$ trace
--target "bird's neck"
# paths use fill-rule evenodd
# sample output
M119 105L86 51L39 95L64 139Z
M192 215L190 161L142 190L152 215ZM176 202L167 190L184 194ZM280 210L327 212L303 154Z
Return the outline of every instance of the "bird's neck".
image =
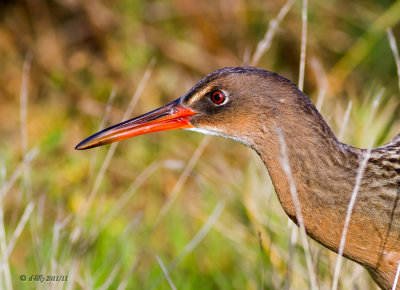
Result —
M267 168L281 204L288 215L294 222L298 221L290 187L292 181L296 187L295 193L300 201L302 216L307 234L331 250L338 252L348 208L353 192L357 193L347 233L344 256L359 263L368 269L376 281L383 285L389 281L393 281L400 255L400 249L398 241L400 226L396 219L400 214L399 206L400 188L396 170L397 160L393 154L387 161L383 155L387 150L386 148L373 150L367 164L358 191L354 190L361 164L366 157L366 151L340 143L314 107L311 113L298 114L298 118L283 117L281 123L269 124L268 130L265 125L258 129L264 131L254 138L253 147L261 157ZM285 158L289 162L291 174L287 174L282 162ZM286 151L286 156L282 155Z
M357 174L361 151L343 144L338 141L326 123L314 108L313 115L306 114L297 118L283 118L284 122L270 125L268 131L261 134L255 142L254 148L261 157L267 168L282 206L288 215L293 221L297 222L296 213L290 189L290 182L294 182L301 207L301 211L308 235L335 251L337 251L348 205ZM283 169L282 158L286 158L289 162L291 173L289 176ZM286 156L282 155L282 146L286 147ZM265 126L259 130L265 130ZM279 138L280 133L283 138Z

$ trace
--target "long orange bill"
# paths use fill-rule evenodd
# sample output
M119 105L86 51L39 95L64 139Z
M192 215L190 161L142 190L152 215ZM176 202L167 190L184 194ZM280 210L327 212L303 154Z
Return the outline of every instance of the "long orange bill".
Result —
M152 132L173 129L179 129L190 128L194 127L190 123L191 116L196 113L192 110L182 105L180 99L178 99L160 108L145 114L118 124L101 131L89 137L78 144L74 149L82 150L104 145L107 144L125 139L135 136Z

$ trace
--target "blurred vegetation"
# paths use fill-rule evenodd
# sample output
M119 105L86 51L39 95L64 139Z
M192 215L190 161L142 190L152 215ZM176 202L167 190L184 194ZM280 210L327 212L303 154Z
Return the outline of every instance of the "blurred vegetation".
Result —
M106 126L120 121L146 71L151 74L134 106L133 116L160 106L182 95L204 75L220 67L241 65L247 62L285 1L206 0L136 1L21 0L0 2L0 72L2 83L0 87L0 185L2 196L0 219L0 242L2 257L1 288L29 289L33 288L170 289L156 256L162 261L177 289L279 289L289 282L292 289L305 289L309 285L302 247L298 244L294 260L288 257L290 231L287 218L280 206L265 169L255 153L231 141L183 131L153 133L120 143L103 176L99 173L110 147L81 152L74 150L75 144L96 131L105 119ZM400 132L398 75L385 29L391 26L396 40L400 40L400 1L361 1L330 0L309 2L305 92L316 102L324 90L324 80L328 84L321 112L338 135L344 124L343 141L355 146L367 147L373 139L376 145L382 144ZM279 73L296 82L298 78L301 37L301 1L296 1L280 25L271 47L256 66ZM342 289L372 289L376 287L366 272L353 262L345 261L340 281ZM321 288L330 288L335 255L310 240ZM20 275L36 275L68 275L68 282L44 284L20 281ZM352 102L349 123L343 124L348 101ZM106 108L113 90L116 94L109 115ZM382 95L376 108L372 105L378 94ZM288 264L293 267L293 273L287 277ZM21 85L25 75L28 87ZM36 157L30 150L39 149ZM32 162L21 163L31 156Z

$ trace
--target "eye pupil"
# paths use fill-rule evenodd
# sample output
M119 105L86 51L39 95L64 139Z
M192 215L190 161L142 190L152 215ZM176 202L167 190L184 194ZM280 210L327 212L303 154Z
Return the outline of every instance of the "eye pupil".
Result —
M220 104L224 102L225 98L224 94L220 91L217 91L213 92L211 97L212 101L216 104Z

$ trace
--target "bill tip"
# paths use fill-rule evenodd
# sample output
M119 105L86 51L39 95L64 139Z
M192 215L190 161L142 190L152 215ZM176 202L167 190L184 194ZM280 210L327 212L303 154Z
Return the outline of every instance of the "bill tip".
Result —
M85 140L81 142L77 145L76 144L75 150L83 150L91 148L91 146L85 142L87 140Z

